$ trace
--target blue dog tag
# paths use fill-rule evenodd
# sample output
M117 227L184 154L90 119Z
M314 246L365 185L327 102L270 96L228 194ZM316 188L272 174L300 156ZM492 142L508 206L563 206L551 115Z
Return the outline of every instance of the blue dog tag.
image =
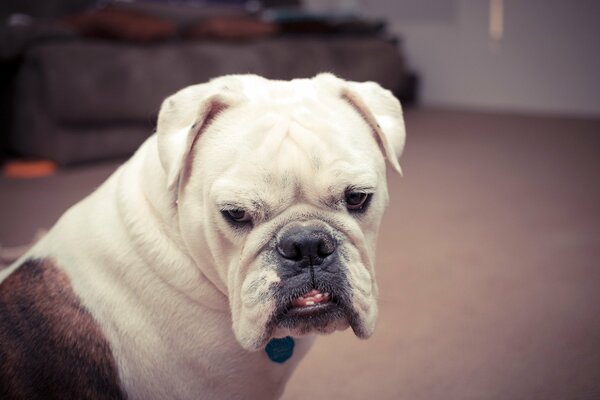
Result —
M269 359L277 363L283 363L289 359L293 355L293 351L295 343L292 337L287 337L279 339L271 339L267 344L264 351L268 354Z

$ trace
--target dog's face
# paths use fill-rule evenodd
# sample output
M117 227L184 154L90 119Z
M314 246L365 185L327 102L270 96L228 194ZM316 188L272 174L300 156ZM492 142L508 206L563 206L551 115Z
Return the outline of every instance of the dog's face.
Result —
M399 102L377 85L346 82L329 75L320 75L311 80L270 81L254 76L230 76L185 89L163 102L158 127L160 157L169 179L169 188L176 198L180 233L185 244L203 274L229 297L235 336L244 348L254 350L262 348L270 338L332 332L350 326L358 337L367 338L373 331L377 314L374 262L377 233L388 198L385 174L385 155L399 172L397 160L404 143L404 130Z

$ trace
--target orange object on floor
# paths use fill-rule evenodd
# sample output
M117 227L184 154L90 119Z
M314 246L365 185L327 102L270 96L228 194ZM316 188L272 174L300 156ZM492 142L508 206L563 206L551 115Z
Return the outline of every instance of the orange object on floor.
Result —
M10 178L23 179L44 177L52 175L57 171L57 165L53 161L47 160L13 160L6 163L3 170L4 176Z

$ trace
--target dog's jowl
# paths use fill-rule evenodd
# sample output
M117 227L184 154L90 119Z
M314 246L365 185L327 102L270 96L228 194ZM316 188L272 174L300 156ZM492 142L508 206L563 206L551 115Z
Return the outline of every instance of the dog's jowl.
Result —
M0 272L0 399L74 398L79 399L272 399L280 397L292 372L318 335L351 328L361 340L372 336L377 318L377 285L374 278L376 237L388 201L386 159L392 171L401 172L398 160L404 146L405 134L401 106L391 93L374 83L347 82L327 73L308 80L274 81L251 75L230 75L184 89L163 101L155 132L136 153L93 193L67 211L56 224L20 261Z

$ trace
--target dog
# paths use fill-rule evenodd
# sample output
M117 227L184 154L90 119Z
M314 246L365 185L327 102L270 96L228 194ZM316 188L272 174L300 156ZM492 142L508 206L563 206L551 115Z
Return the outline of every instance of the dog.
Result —
M253 75L229 75L183 89L161 103L156 132L92 194L69 209L54 226L28 253L0 273L0 399L274 399L280 396L291 373L309 349L315 336L349 328L361 339L372 335L377 317L377 287L374 274L376 239L388 197L386 182L386 158L393 170L402 173L398 161L404 147L405 131L401 106L391 93L375 83L348 82L328 73L312 78L278 82Z

